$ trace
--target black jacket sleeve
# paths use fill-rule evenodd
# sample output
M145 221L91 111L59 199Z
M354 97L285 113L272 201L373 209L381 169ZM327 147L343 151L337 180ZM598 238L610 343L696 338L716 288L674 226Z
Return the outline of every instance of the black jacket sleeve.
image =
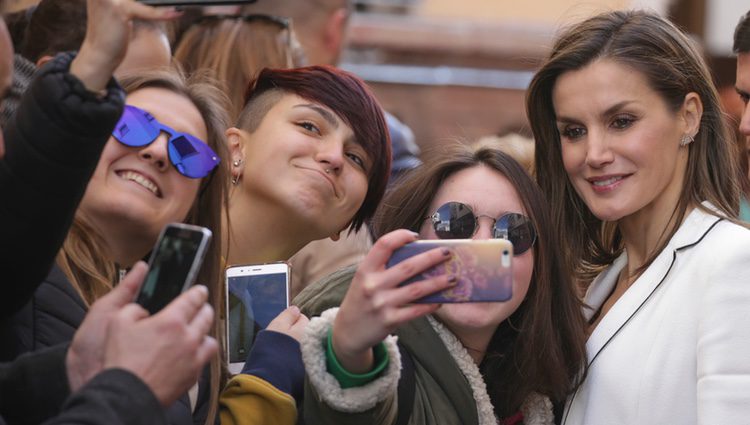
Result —
M131 373L121 369L111 369L101 372L74 394L70 395L65 365L66 346L58 346L24 355L11 363L0 364L0 422L4 420L11 425L27 425L43 423L47 425L72 425L167 424L164 411L150 389L137 377Z
M57 414L62 404L69 394L69 387L65 365L65 358L67 350L67 345L62 345L22 355L11 363L0 363L0 416L10 424L37 424Z
M113 78L109 83L106 96L100 98L87 90L79 80L68 72L74 54L66 53L58 56L40 70L22 99L18 111L4 131L6 154L0 162L0 269L3 273L0 279L0 317L6 317L23 306L46 275L66 235L74 214L97 163L102 150L122 112L125 94Z
M165 413L149 388L137 377L131 373L121 369L110 369L102 372L96 376L79 391L75 393L67 400L60 415L44 423L44 425L98 425L102 424L115 425L150 425L167 424Z

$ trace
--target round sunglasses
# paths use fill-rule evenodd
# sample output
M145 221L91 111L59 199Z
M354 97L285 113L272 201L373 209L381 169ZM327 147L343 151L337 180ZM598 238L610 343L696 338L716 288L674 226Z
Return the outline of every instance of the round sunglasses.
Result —
M431 220L436 235L441 239L467 239L472 237L478 229L478 217L487 217L493 219L493 238L502 238L510 241L513 245L514 255L521 255L534 245L536 238L536 231L529 218L520 213L507 213L497 218L482 215L476 216L468 205L458 202L447 202L441 206L431 215L427 218Z
M116 140L126 146L133 147L144 147L154 142L163 131L169 135L168 146L168 156L171 163L179 173L189 178L202 178L210 174L215 167L220 163L220 158L205 142L190 134L178 132L158 121L148 112L131 105L126 105L122 116L118 122L112 134Z

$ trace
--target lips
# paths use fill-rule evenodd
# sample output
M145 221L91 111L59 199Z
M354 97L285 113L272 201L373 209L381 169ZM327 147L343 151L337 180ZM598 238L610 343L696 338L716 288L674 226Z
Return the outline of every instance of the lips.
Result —
M161 198L161 192L158 186L155 181L148 176L139 172L132 170L122 170L116 172L117 176L124 180L131 181L138 184L158 197Z
M329 183L331 187L335 197L339 198L338 192L336 186L334 182L329 175L324 172L323 171L316 168L303 167L299 166L297 167L299 168L310 171L317 174L322 177Z
M618 174L616 175L609 175L590 177L586 179L591 185L594 191L599 192L607 192L612 190L619 186L624 180L628 178L632 174Z
M595 186L606 186L614 183L618 181L622 180L622 177L617 176L619 177L614 177L608 178L604 180L596 180L591 183Z

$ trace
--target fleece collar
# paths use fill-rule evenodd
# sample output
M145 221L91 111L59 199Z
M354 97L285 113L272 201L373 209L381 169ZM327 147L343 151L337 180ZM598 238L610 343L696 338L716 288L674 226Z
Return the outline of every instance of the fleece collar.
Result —
M478 367L458 338L441 323L431 316L426 317L430 324L442 340L448 351L469 383L476 403L479 425L498 425L498 420L494 414L494 410L489 397L486 386ZM554 417L551 401L546 397L536 393L531 393L521 406L521 411L524 417L523 425L554 425Z

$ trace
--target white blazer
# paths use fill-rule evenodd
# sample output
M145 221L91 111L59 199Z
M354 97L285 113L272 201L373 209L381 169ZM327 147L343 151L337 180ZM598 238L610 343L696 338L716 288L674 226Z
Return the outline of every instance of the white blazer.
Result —
M603 317L587 341L589 370L586 380L568 400L563 418L563 425L670 424L750 424L750 230L695 209L689 215L664 250ZM584 301L592 308L585 312L589 319L602 305L614 288L619 274L628 261L624 253L591 284Z

